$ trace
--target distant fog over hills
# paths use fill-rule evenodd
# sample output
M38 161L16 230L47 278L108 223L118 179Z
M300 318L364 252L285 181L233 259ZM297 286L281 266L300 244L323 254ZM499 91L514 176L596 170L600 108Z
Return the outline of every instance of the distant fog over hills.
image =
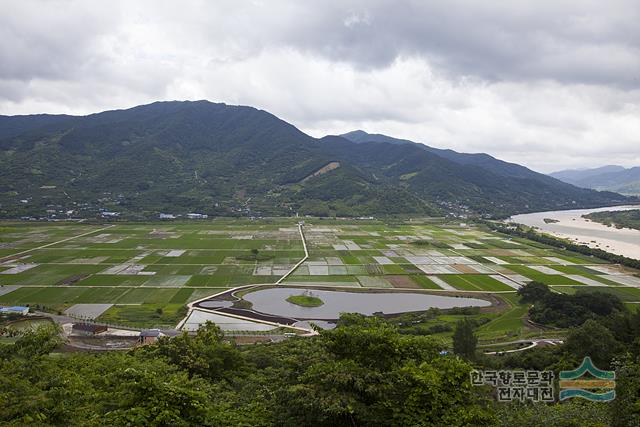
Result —
M589 169L565 170L551 173L550 176L563 181L580 187L617 192L622 194L633 195L640 195L640 167L625 168L621 166L612 165Z
M157 216L161 212L175 214L199 212L211 215L242 215L246 216L303 214L350 216L412 214L417 215L476 214L502 216L520 212L602 206L629 202L619 194L582 189L512 163L503 162L486 154L465 154L362 132L316 139L268 112L250 107L211 103L207 101L175 102L156 103L84 116L52 115L0 116L0 217L40 217L95 216L104 211L145 218Z

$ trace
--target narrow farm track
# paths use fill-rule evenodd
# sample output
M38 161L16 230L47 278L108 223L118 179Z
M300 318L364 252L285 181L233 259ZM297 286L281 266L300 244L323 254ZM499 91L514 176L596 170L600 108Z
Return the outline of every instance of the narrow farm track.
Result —
M562 345L564 342L564 340L555 338L535 338L537 339L525 340L521 340L502 343L500 345L527 344L529 345L520 348L500 351L486 352L483 354L490 355L505 354L510 353L514 353L524 351L531 349L540 345L549 345L553 346ZM483 346L478 347L491 347L488 345Z
M78 235L74 236L58 241L43 245L16 253L0 258L0 262L23 255L30 252L46 248L75 239L82 237L111 228L115 226L115 223L110 225L102 228Z
M299 222L298 227L305 254L305 256L295 265L286 273L279 279L274 284L279 284L283 281L290 275L303 263L309 258L309 255L305 237L303 231L302 224Z
M259 285L245 285L229 289L219 293L202 298L187 304L188 309L185 317L177 324L176 329L181 329L195 309L203 311L209 311L213 313L222 314L223 312L216 310L207 310L197 306L199 303L217 296L228 294L233 297L239 299L235 294L235 292L242 289L247 290ZM309 258L309 254L307 245L303 230L302 223L298 223L298 228L304 251L305 256L273 284L275 285L279 285ZM256 321L257 319L245 317L230 313L224 313L224 315L241 319ZM263 320L260 322L277 325L274 323Z

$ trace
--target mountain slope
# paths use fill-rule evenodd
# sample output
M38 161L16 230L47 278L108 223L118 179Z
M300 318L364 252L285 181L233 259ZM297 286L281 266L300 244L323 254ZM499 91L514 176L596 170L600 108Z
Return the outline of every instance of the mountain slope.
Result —
M573 183L588 178L607 173L624 171L625 167L614 165L609 165L590 169L571 169L550 173L549 176L569 183Z
M580 189L548 177L536 180L526 175L535 173L516 165L505 166L500 172L478 166L479 158L451 160L414 144L371 143L357 144L340 137L328 137L318 141L271 114L254 108L198 101L194 102L159 102L124 110L111 111L85 116L30 116L0 117L0 217L60 215L61 211L74 210L74 216L93 216L101 210L116 211L128 216L151 217L159 212L180 213L195 211L216 215L276 215L296 213L325 215L436 214L468 211L496 215L535 210L604 205L625 202L620 195Z
M480 167L498 175L509 177L526 178L537 180L547 183L554 183L546 175L540 174L520 165L503 161L484 153L461 153L448 149L439 149L408 140L395 138L380 134L370 134L361 130L356 130L339 136L356 143L379 142L389 143L399 145L404 144L413 145L424 150L459 164L464 165L468 165Z
M425 149L419 144L370 142L355 144L359 148L357 157L353 156L355 163L364 166L369 164L373 172L382 173L398 187L403 188L427 200L434 200L447 208L468 206L480 211L496 214L513 210L524 211L565 208L594 203L598 199L621 200L620 196L610 193L598 193L588 190L580 189L516 165L529 172L519 172L525 177L509 176L511 172L502 167L492 170L473 164L460 164ZM353 151L353 145L347 144L339 137L327 137L322 140L329 142L331 151L347 158Z
M640 195L640 167L626 168L619 166L605 166L599 168L580 170L569 170L561 171L550 174L553 177L580 187L612 191L630 195Z

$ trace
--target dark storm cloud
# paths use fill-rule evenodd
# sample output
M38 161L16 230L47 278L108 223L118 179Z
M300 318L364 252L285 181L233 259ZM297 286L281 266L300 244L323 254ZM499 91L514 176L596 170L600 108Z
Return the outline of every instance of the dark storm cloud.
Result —
M424 57L440 68L454 75L469 75L491 80L506 80L551 79L563 82L640 86L640 4L633 0L606 2L575 1L571 2L553 1L527 2L415 1L399 2L381 1L339 2L325 8L300 7L297 26L283 25L280 41L332 59L351 63L363 68L387 66L400 55L416 55Z
M256 54L269 47L291 48L365 69L387 67L400 56L418 56L452 77L472 76L491 81L523 81L535 79L548 79L564 82L640 87L640 6L635 0L593 1L524 1L492 2L451 0L443 1L280 1L258 2L112 2L100 4L68 1L9 1L11 12L0 15L0 78L27 79L41 76L59 78L82 72L94 63L109 61L100 48L100 38L116 31L123 21L143 26L145 19L161 24L178 37L182 34L193 35L202 45L205 53L211 45L218 50L213 59L226 61ZM116 52L123 41L115 38L109 41Z

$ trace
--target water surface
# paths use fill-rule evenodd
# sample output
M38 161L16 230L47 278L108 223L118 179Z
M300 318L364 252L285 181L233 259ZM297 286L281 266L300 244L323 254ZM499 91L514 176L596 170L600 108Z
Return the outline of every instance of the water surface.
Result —
M245 295L243 299L252 302L254 310L264 313L303 319L337 319L344 312L359 313L365 315L371 315L378 312L386 314L394 314L415 311L423 311L433 307L444 309L456 307L467 307L474 306L483 307L491 305L488 301L475 298L453 297L416 293L394 292L377 293L322 290L310 290L306 288L271 288L256 291ZM319 298L325 303L319 307L303 307L290 303L286 299L292 295L310 294Z
M599 248L613 253L626 256L631 258L640 259L640 230L628 229L629 228L619 229L585 219L581 216L594 212L609 211L618 211L636 209L640 209L640 206L620 206L591 209L585 209L541 212L511 216L510 221L534 227L563 238L567 238L579 243L595 248ZM559 221L555 223L545 223L543 219L553 219Z

